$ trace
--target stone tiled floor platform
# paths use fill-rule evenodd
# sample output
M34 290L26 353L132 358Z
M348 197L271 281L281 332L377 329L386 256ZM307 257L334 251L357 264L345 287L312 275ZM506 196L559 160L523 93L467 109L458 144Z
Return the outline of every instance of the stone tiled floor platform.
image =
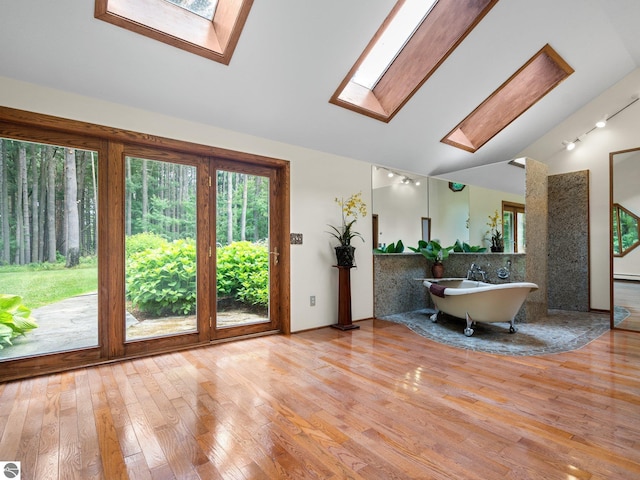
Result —
M547 316L530 322L517 324L518 332L510 335L508 323L476 323L472 337L466 337L463 332L466 324L464 320L442 314L436 324L429 319L434 310L424 309L411 312L386 316L381 319L403 324L418 334L443 344L465 349L503 355L542 355L563 352L578 349L597 338L610 328L608 313L575 312L555 310L549 310Z

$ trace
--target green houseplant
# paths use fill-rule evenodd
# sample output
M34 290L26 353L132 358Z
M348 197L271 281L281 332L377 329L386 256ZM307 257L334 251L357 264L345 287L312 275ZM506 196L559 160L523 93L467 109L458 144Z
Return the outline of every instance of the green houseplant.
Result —
M386 246L379 248L374 249L375 254L376 253L388 253L386 254L395 253L403 253L404 251L404 245L402 241L403 240L399 240L395 243L392 243Z
M502 236L501 228L503 222L501 217L497 210L495 210L494 215L488 215L489 221L487 224L489 227L489 231L486 232L489 237L490 243L490 247L492 252L504 252L504 240Z
M472 246L465 242L463 242L458 239L453 247L453 252L460 253L479 253L487 251L485 247L477 246L476 245Z
M362 192L350 196L347 200L340 198L335 198L335 202L340 206L342 221L339 227L328 225L333 230L328 232L331 236L338 240L339 245L335 247L336 257L338 266L346 266L350 267L354 265L355 253L355 248L350 244L353 238L358 237L364 241L364 239L361 234L352 228L359 217L365 217L367 213L365 204L362 199Z
M454 246L442 247L438 240L431 240L427 242L423 240L419 240L417 248L410 247L412 250L420 253L429 261L433 263L431 271L434 278L442 278L444 271L443 261L447 259L450 253L454 248Z
M7 294L0 294L0 349L12 345L11 340L17 336L24 335L30 331L39 327L31 315L31 309L22 304L23 300L22 296Z

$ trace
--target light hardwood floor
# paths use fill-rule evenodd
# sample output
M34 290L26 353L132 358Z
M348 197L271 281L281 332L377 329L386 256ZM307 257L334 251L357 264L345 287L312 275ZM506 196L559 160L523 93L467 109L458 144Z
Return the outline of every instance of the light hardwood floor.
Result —
M360 322L361 330L346 332L328 328L286 336L265 337L0 384L0 460L20 460L24 479L120 478L237 479L281 478L300 479L625 479L640 478L640 334L615 330L574 352L535 357L505 357L451 348L420 337L403 326L378 320Z

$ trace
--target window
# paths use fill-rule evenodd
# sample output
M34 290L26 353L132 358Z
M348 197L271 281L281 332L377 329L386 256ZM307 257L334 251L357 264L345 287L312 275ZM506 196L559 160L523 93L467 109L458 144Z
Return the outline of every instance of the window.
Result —
M229 63L252 4L254 0L196 0L192 1L180 0L95 0L95 18L96 18L218 62L225 64ZM211 14L212 18L204 16Z
M183 8L212 22L214 15L217 4L217 0L165 0Z
M482 0L471 2L462 2L455 0L426 1L422 0L407 0L398 2L329 101L334 104L388 123L400 109L456 48L497 2L497 0Z
M640 218L616 202L613 206L613 246L614 256L620 257L624 256L640 244Z
M512 253L525 253L525 205L515 203L503 202L502 206L503 218L503 232L505 252Z
M546 45L538 52L523 66L441 140L441 142L472 153L476 151L575 71L548 45Z
M110 128L106 139L102 126L0 107L0 310L18 311L18 318L30 309L32 319L0 318L0 381L208 343L238 336L289 331L289 164L285 161ZM17 324L26 335L14 335L6 323Z

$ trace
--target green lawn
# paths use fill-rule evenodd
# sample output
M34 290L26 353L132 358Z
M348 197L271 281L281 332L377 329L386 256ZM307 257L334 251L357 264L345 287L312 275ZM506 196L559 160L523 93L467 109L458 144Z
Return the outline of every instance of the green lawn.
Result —
M68 269L34 270L28 266L20 267L0 268L0 293L19 295L23 297L23 304L32 309L78 295L97 291L97 267L93 265Z

